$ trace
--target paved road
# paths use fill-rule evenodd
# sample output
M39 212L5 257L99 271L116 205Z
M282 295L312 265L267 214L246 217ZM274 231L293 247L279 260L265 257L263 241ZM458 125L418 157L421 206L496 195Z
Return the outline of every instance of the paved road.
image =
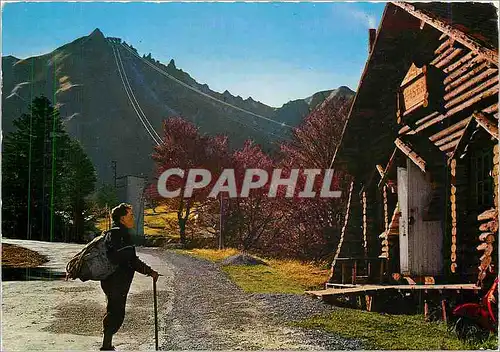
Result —
M160 350L207 350L236 349L240 350L281 349L319 350L324 349L360 349L360 342L340 338L326 333L291 327L286 323L294 319L328 311L332 308L310 298L296 295L250 295L243 292L229 280L217 265L173 252L150 248L138 249L138 256L163 275L158 284ZM105 299L98 282L89 282L53 280L47 281L35 280L31 281L6 281L2 283L3 296L2 351L29 350L97 350L101 341L101 320L105 310ZM118 350L154 350L153 300L151 278L136 273L128 299L125 323L113 340ZM47 265L51 270L64 271L65 263L80 249L82 245L1 239L6 243L17 244L48 256L50 260Z

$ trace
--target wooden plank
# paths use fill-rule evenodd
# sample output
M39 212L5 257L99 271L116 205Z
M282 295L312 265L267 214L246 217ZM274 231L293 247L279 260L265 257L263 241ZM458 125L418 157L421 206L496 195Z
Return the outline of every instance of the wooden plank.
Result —
M498 125L497 121L494 121L486 116L486 115L480 112L474 112L473 115L479 125L485 129L490 135L497 139L499 139L499 132Z
M478 75L472 79L467 80L466 82L461 85L460 85L455 89L451 91L444 96L444 100L448 101L449 100L454 97L471 87L487 78L488 77L494 74L498 74L498 70L496 69L489 69L484 72Z
M435 66L438 68L441 68L447 65L448 64L465 50L461 48L458 48L453 51L453 52L443 59L441 61L437 62Z
M472 66L470 61L474 59L475 53L470 51L455 62L443 68L443 71L447 74L449 74L463 65L467 63L467 65L462 67L462 70ZM480 61L479 60L475 61L471 63L473 64Z
M437 63L445 58L449 55L455 50L457 50L456 48L450 47L440 54L430 62L430 65L432 65L436 66Z
M408 211L408 172L407 168L397 167L397 182L398 186L397 190L399 209L401 213L399 224L398 223L400 237L399 240L399 256L400 270L402 273L409 271L409 246L408 235L409 231L408 220L409 216ZM411 164L411 160L406 160L406 165Z
M449 38L449 39L443 42L433 53L437 55L443 52L446 49L452 46L453 46L454 40L451 38Z
M472 58L470 58L474 55L469 56L467 55L456 63L451 65L443 71L449 75L444 79L444 84L446 85L465 74L468 70L473 68L477 65L484 63L488 64L490 63L485 62L482 58L477 56ZM455 67L453 66L458 64L461 64ZM464 66L458 67L463 64Z
M444 152L446 151L450 151L451 150L457 146L460 140L460 138L454 140L453 141L439 147L440 150Z
M498 94L498 86L494 86L470 99L448 111L445 115L440 115L424 124L416 128L415 131L417 133L437 123L438 123L444 119L449 117L460 111L465 109L473 105L482 100L494 95Z
M421 157L399 138L396 138L395 142L394 142L397 147L409 158L424 172L425 172L426 168L426 164L425 160Z
M327 296L348 294L384 290L410 290L408 291L417 290L477 290L481 288L473 284L460 284L420 285L416 284L414 285L358 285L355 287L346 288L342 289L336 289L332 288L328 289L312 291L305 291L306 294L321 297Z
M419 275L437 275L441 274L444 250L442 250L443 236L441 221L424 221L423 216L423 209L428 205L434 191L432 185L421 170L414 163L407 161L408 197L408 203L407 205L409 212L408 216L414 218L413 223L409 226L407 235L409 251L409 272ZM422 209L419 211L412 212L417 209ZM405 221L403 217L402 221Z
M468 91L449 101L445 104L445 108L449 108L455 105L464 101L478 93L486 89L492 85L495 85L495 87L498 91L498 85L497 87L498 80L498 76L494 76L473 89Z
M488 69L489 65L485 62L480 65L474 68L470 71L463 75L459 76L457 80L450 81L445 87L445 91L447 92L467 81L472 77L473 77L483 70Z
M435 145L439 147L456 139L459 139L463 133L465 129L466 128L464 128L452 134L445 138L439 140L435 142Z
M487 232L489 233L484 233L479 236L479 240L483 242L489 243L493 243L495 241L495 237L493 232ZM498 230L498 225L496 225L497 230L493 231L496 233Z
M451 26L447 23L437 18L434 18L415 8L412 4L403 2L394 2L393 5L400 7L410 14L419 19L424 21L438 30L447 35L471 50L478 53L478 55L482 56L493 64L498 66L498 52L494 50L485 47L479 43L472 37L465 33Z
M472 118L473 117L469 117L465 119L464 119L445 129L435 134L430 136L429 139L433 142L435 142L448 135L458 130L465 128Z
M482 221L496 219L498 215L498 213L496 209L494 208L492 208L480 214L477 218L478 221Z

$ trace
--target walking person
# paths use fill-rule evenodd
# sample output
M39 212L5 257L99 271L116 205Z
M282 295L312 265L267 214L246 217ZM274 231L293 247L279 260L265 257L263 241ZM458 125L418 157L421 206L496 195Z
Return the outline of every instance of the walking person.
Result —
M100 283L107 299L106 313L103 320L103 342L100 350L114 350L112 343L113 336L119 329L124 321L126 301L127 297L134 275L136 271L142 274L147 275L152 277L155 283L158 279L159 273L152 269L138 258L131 237L130 231L134 226L134 217L132 206L123 202L121 204L112 209L111 215L112 221L112 228L105 241L107 249L107 253L110 261L118 265L116 271Z

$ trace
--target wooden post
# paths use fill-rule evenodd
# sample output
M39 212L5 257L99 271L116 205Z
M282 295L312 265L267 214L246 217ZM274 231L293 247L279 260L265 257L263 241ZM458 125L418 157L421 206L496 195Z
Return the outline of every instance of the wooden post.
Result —
M362 208L363 214L363 243L365 258L367 255L367 250L368 252L367 243L367 214L366 210L367 206L366 192L365 190L362 194L362 204L363 210Z
M456 186L456 168L457 160L453 159L450 164L451 174L451 181L450 179L451 187L451 194L450 198L451 208L450 206L451 212L451 222L452 220L451 229L451 248L450 246L451 252L450 257L451 261L450 270L452 274L456 273L457 266L456 261L457 257L456 253L457 227L457 222L456 199L456 195L457 191Z
M372 311L372 307L373 297L372 295L365 295L366 309L369 313L370 312Z
M352 181L350 187L346 211L343 228L342 228L341 232L341 236L339 242L331 267L331 271L329 281L333 278L336 261L340 253L342 246L344 237L348 224L352 194L354 186L354 181Z
M381 284L383 280L384 270L384 259L381 259L380 266L380 277L379 281Z
M345 282L345 278L346 276L345 271L346 267L344 262L342 262L341 267L341 283L344 284Z
M384 211L384 219L385 231L387 232L389 229L388 209L387 190L387 186L384 186L383 189L383 193Z
M424 302L424 317L426 322L430 321L429 320L429 317L428 304L426 299Z
M357 272L356 274L357 268L357 260L354 260L354 264L352 270L352 283L353 285L356 284L356 278Z
M447 319L446 306L446 300L444 299L442 300L441 301L442 313L442 317L444 322L447 323Z

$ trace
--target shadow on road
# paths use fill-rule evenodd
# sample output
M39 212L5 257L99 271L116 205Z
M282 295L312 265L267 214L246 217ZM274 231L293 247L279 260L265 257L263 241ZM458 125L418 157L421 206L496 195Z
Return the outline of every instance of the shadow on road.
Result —
M45 280L49 281L52 280L64 280L65 276L65 273L52 271L48 269L44 268L16 268L2 267L2 281L22 281Z

